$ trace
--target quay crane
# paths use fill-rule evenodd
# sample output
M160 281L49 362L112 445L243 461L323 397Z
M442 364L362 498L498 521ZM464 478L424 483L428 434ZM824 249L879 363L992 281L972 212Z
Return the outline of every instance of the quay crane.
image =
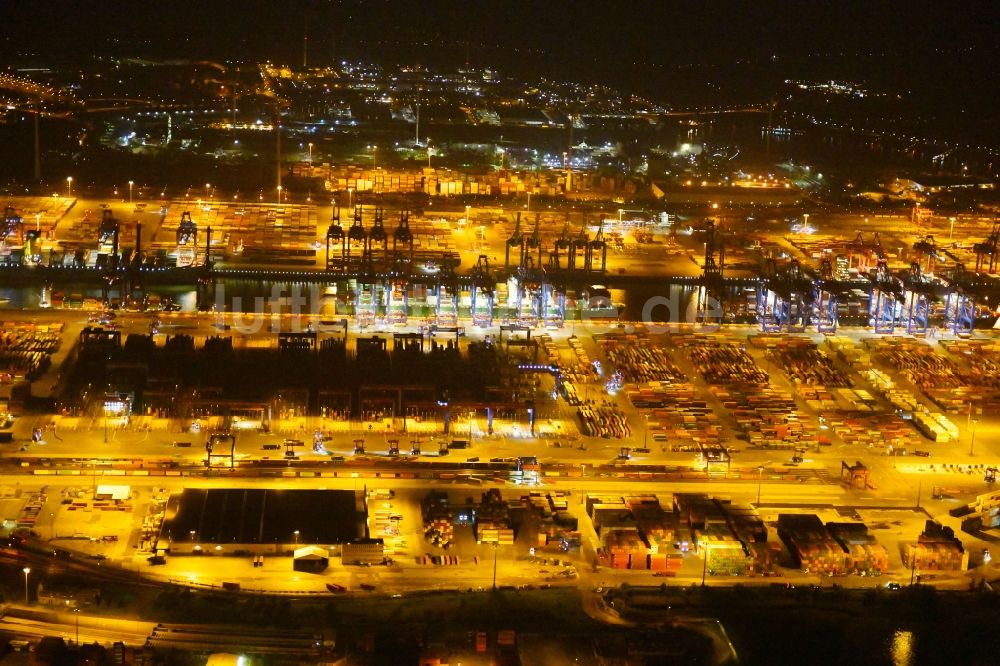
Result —
M572 242L568 232L569 222L567 217L562 230L560 237L555 240L553 250L549 256L549 270L562 270L560 255L561 250L567 254Z
M547 281L543 270L535 265L533 258L529 254L524 260L515 275L516 285L514 308L517 324L521 326L533 327L543 320L545 303Z
M541 227L540 214L536 214L534 228L530 236L525 236L520 227L520 214L518 213L514 230L506 242L505 263L505 272L510 278L510 289L515 318L520 325L534 326L540 324L561 325L565 316L565 290L553 288L543 262L544 247L541 238ZM487 280L483 272L489 266L481 257L474 272L472 297L477 300L479 293L490 293L495 286L491 275ZM563 248L569 247L568 269L574 268L574 242L569 241L567 230L568 222L563 229ZM585 253L585 265L589 265L590 244L585 235L578 245ZM514 247L518 249L518 260L516 266L511 264L511 251ZM549 257L550 264L559 265L557 248ZM487 317L477 314L473 307L474 320L485 321ZM492 320L493 302L490 296L489 319ZM554 297L556 302L555 312L551 307Z
M372 228L368 232L365 247L365 254L369 265L374 261L373 253L377 244L381 244L384 258L388 259L389 254L388 243L388 235L384 227L383 217L384 211L381 205L376 205L375 212L375 216Z
M339 243L343 246L345 242L345 233L341 223L340 207L334 204L331 222L326 235L326 270L331 272L335 268L344 269L343 261L338 265L331 253L331 247Z
M527 237L524 244L525 252L531 254L537 251L537 258L536 265L542 267L542 245L540 233L540 214L536 212L534 229L531 236Z
M823 259L820 263L819 274L814 284L813 305L812 317L819 333L836 333L839 323L839 306L841 297L851 290L851 286L834 278L833 267L830 259Z
M568 257L568 270L575 270L577 267L577 260L579 259L584 270L589 263L589 237L586 231L586 219L585 217L583 223L577 237L570 242Z
M178 266L185 265L193 265L195 262L197 243L197 226L188 211L183 211L181 218L176 234L177 256L177 262Z
M386 294L386 311L388 320L392 323L406 324L408 315L408 297L409 285L413 267L413 258L414 238L409 227L409 211L400 211L400 221L393 233L392 264L390 270L390 277L385 286ZM405 255L399 248L408 246L408 251Z
M353 215L352 223L346 234L346 239L342 246L342 259L346 267L352 260L351 253L352 246L356 244L360 245L362 249L362 255L364 255L364 249L367 243L367 233L363 224L363 204L356 204Z
M186 245L190 242L197 243L197 226L188 211L183 211L176 235L176 241L177 245Z
M3 224L0 228L0 240L5 242L9 239L16 238L18 242L23 242L23 221L21 217L17 215L14 206L7 206L5 209Z
M361 214L356 213L355 219L356 223L348 231L348 241L360 239L363 245L360 271L358 275L355 299L355 311L356 317L362 325L370 324L377 318L379 303L379 285L378 272L375 262L375 252L377 244L381 244L383 257L388 259L388 236L384 227L382 206L377 203L372 227L366 232L361 221ZM382 285L385 292L388 285Z
M477 262L472 271L471 314L474 325L486 328L492 326L495 301L496 281L492 273L487 255L479 255ZM480 307L483 299L486 303L485 310Z
M517 212L514 230L507 240L505 248L505 270L510 270L511 266L510 261L510 255L512 248L518 248L518 266L522 265L524 260L526 240L521 230L521 213Z
M721 234L717 232L714 222L709 221L706 231L705 253L702 276L697 280L698 288L696 299L696 322L706 326L717 328L722 322L725 297L724 269L725 265L725 249Z
M945 303L945 327L956 335L965 336L972 334L977 316L977 310L980 304L985 304L988 308L1000 295L1000 284L985 275L967 270L960 262L951 273L944 278L948 288Z
M899 280L903 287L903 303L907 334L925 335L929 329L932 304L941 299L944 289L942 285L923 273L919 262L914 260L908 270L900 273Z
M881 334L891 334L895 331L897 309L903 302L903 289L899 279L892 275L885 259L880 258L869 274L870 285L869 312L869 319L876 333Z
M590 271L595 270L594 263L595 254L600 254L600 265L599 272L606 272L607 247L607 243L604 239L603 230L603 219L598 226L598 230L593 240L588 243L585 265L585 270Z
M849 268L855 268L861 273L867 273L872 267L872 261L877 261L884 258L885 254L881 242L879 232L875 232L871 240L867 242L864 238L863 233L859 231L856 237L852 242L848 243L847 248L850 253L849 264Z
M767 260L763 278L758 288L757 313L763 332L803 332L810 323L810 316L813 310L814 282L806 276L798 260L794 258L783 271L779 271L773 258Z
M400 258L398 252L397 246L408 246L408 256L407 261L412 263L414 251L414 237L410 229L409 222L409 211L404 210L400 212L400 221L393 233L393 254L398 262Z
M973 248L976 254L976 265L975 272L980 273L985 272L989 274L995 274L1000 260L1000 249L997 248L1000 243L1000 221L995 221L993 227L991 234L983 241L975 244Z
M458 277L455 273L456 261L448 259L444 259L441 264L437 279L436 290L435 325L439 328L451 329L457 332L459 307L459 297L460 289Z
M918 261L922 262L926 259L926 266L920 266L921 270L925 273L933 274L939 257L937 247L933 236L927 235L913 245L913 250L918 254Z

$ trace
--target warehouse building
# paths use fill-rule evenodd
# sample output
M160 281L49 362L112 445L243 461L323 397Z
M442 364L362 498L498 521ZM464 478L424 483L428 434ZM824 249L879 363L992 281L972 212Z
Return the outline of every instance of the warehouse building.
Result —
M188 489L172 495L168 501L157 547L172 554L219 555L240 555L289 552L305 546L332 547L367 537L364 495L353 491L326 490Z

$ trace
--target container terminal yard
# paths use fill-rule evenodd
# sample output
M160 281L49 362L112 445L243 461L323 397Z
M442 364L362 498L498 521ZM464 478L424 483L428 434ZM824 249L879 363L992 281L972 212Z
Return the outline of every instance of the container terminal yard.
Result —
M63 3L48 13L43 0L10 7L0 45L0 610L0 662L53 665L335 665L889 664L996 663L1000 540L1000 175L993 101L978 77L996 58L996 43L953 17L994 25L976 9L850 13L727 7L725 16L653 2L633 12L537 4L527 13L478 1L437 13L432 3L252 3L237 10L210 2L109 9L115 3Z
M584 589L590 614L614 622L631 616L618 590L634 586L817 586L893 590L917 584L959 591L993 585L990 545L996 537L1000 342L992 331L998 290L987 245L966 257L961 248L932 246L941 220L927 218L915 233L906 220L884 219L875 233L852 235L849 215L814 220L818 234L758 235L738 215L710 217L681 230L643 215L620 222L608 211L538 215L465 209L426 216L357 204L347 224L341 206L245 206L245 236L236 239L219 202L164 202L148 219L143 208L55 198L9 200L8 302L3 316L2 510L12 558L56 557L114 580L137 580L226 595L267 594L300 598L409 595L436 590ZM294 227L295 265L243 256L277 214ZM50 588L45 574L25 573L28 602L85 609L93 587ZM203 645L194 629L141 626L127 643L156 646ZM963 217L968 233L996 239L991 222ZM41 213L48 226L36 237L24 233ZM313 655L314 635L287 638ZM14 611L0 630L26 631ZM637 307L634 291L654 303Z

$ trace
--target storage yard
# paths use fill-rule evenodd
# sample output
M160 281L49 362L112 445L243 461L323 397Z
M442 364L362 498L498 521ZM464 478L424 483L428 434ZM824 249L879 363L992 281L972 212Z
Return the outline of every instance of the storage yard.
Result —
M311 206L250 202L230 202L207 199L196 204L189 200L176 200L169 203L167 214L163 217L153 241L153 247L178 249L177 237L183 214L188 212L197 229L197 237L190 243L196 247L205 248L207 230L211 227L213 247L217 245L227 252L241 252L248 258L264 259L267 253L290 255L302 253L311 260L316 252L312 245L317 237L316 209Z
M26 379L34 379L49 367L51 356L58 351L61 344L64 327L63 323L39 324L28 322L5 322L0 335L0 384L7 384Z
M871 350L877 360L897 370L906 380L919 389L932 401L947 412L956 413L971 402L978 402L980 398L976 392L971 390L967 381L954 362L947 358L935 353L930 346L921 341L907 338L874 338L865 340L865 346Z
M889 512L874 512L868 524L856 516L850 522L836 514L837 519L824 522L816 513L785 513L762 516L756 508L703 494L677 493L666 503L658 496L590 495L586 496L586 511L598 540L597 557L601 564L612 569L655 572L657 576L691 575L699 566L707 576L772 576L794 568L806 574L829 576L877 576L910 564L903 561L905 539L899 543L894 535L882 543L877 533L886 529L887 516L907 529L919 530L919 517ZM942 543L944 537L921 536L921 543ZM950 546L936 545L937 550L960 549L961 544L953 540ZM943 554L931 566L944 567ZM898 552L890 551L897 545L901 546Z
M469 469L450 477L456 488L438 488L434 497L410 490L386 494L369 489L366 527L339 546L284 518L282 533L246 547L242 533L211 539L218 518L235 529L244 523L217 503L195 514L216 517L175 537L166 568L155 570L170 575L189 570L201 576L211 569L194 561L207 558L174 557L200 546L203 555L260 549L285 561L251 569L250 558L235 569L270 580L279 566L287 566L287 552L315 544L328 550L332 568L325 576L352 592L364 581L379 588L420 585L419 576L435 576L435 586L457 578L477 582L490 578L491 560L495 553L503 568L520 581L608 575L612 580L645 580L656 584L658 578L698 579L702 574L716 581L782 575L790 580L816 576L851 576L858 578L898 572L906 563L906 543L916 543L923 518L907 509L876 518L876 511L836 512L829 508L768 507L768 495L794 479L806 486L838 486L824 455L855 460L853 452L839 453L845 445L879 452L912 451L936 445L935 457L956 441L956 424L910 380L872 348L870 372L859 372L858 361L872 347L848 337L825 341L814 336L789 336L778 341L772 334L651 334L645 330L567 336L555 330L539 338L536 361L567 369L563 397L572 391L581 405L545 403L543 422L563 419L558 437L505 442L502 434L489 436L481 420L482 408L471 421L470 456L491 455L491 447L586 459L586 448L602 446L614 456L631 446L632 461L624 457L601 470L602 476L645 473L631 466L666 461L678 480L693 470L719 470L720 477L743 482L736 494L564 490L562 483L579 483L583 465L537 476L541 487L482 488L498 480ZM67 506L54 514L113 514L122 518L116 527L111 517L87 530L98 542L67 539L65 548L96 553L125 552L126 544L153 547L156 534L172 533L177 523L173 507L140 493L132 511ZM953 566L955 549L941 533L925 537L913 548L927 572ZM56 491L34 499L25 497L22 529L33 529L46 540L51 532L52 516L45 517ZM970 373L961 354L991 353L974 348L924 345L928 354L952 362L957 372ZM876 458L868 471L880 486L895 460ZM800 512L820 522L796 531L783 516ZM337 549L360 536L372 539L348 546L353 564L342 561ZM432 415L421 420L420 431L441 432ZM763 501L753 502L753 482L764 481ZM494 426L501 433L515 421L498 414ZM772 463L759 471L749 463L769 454ZM549 401L550 374L536 396ZM572 565L557 569L539 563L555 559ZM465 415L453 421L457 433L464 433ZM638 449L639 433L656 447ZM851 488L869 501L863 484ZM783 465L793 455L804 463ZM726 462L724 467L709 467L710 460ZM295 416L309 429L309 417ZM121 541L101 541L116 534Z

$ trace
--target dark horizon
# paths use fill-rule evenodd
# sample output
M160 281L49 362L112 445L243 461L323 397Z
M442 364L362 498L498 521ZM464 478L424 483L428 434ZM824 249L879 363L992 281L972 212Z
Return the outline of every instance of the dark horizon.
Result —
M159 57L302 63L302 37L308 29L310 58L315 65L327 65L342 57L391 64L443 58L487 67L506 56L513 60L553 59L568 77L585 78L588 72L650 67L671 69L772 61L797 66L849 55L886 54L912 55L995 48L994 30L1000 12L994 3L965 3L959 13L939 3L924 7L851 3L774 3L727 6L723 3L638 2L625 6L585 2L533 3L520 0L481 0L472 3L411 1L368 3L355 0L324 2L313 0L231 2L184 0L167 3L40 0L6 7L1 50L9 57L18 53L71 59L80 55L144 55ZM535 65L543 70L552 63L539 60Z

